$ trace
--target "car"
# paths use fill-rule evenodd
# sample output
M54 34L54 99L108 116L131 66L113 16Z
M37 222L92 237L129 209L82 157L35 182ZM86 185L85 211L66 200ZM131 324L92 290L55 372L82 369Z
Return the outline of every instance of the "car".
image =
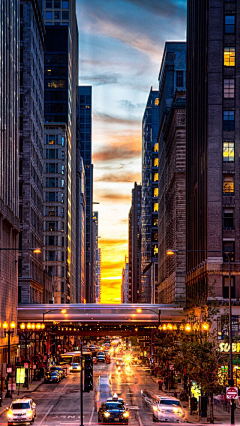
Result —
M48 372L47 373L44 378L44 382L47 383L51 382L55 382L57 383L61 381L59 372L55 370L56 371L52 371Z
M79 363L72 363L70 367L70 372L80 372L81 368Z
M12 425L18 423L20 423L29 424L33 422L36 416L36 405L31 398L23 398L21 399L13 400L7 412L8 424L8 425Z
M186 415L185 411L182 406L181 402L177 398L171 397L166 397L160 396L160 401L155 404L152 405L153 413L153 422L161 421L162 422L176 422L181 423L186 421Z
M114 422L112 423L118 422L122 424L128 424L129 416L129 412L128 408L126 408L124 403L122 400L113 397L110 401L110 399L103 403L100 407L98 413L98 422L101 423L109 423Z
M61 380L62 379L66 376L66 374L65 369L61 369L63 368L59 366L52 366L51 368L50 366L50 371L55 371L59 372Z
M105 362L105 356L104 352L98 352L97 355L97 362Z

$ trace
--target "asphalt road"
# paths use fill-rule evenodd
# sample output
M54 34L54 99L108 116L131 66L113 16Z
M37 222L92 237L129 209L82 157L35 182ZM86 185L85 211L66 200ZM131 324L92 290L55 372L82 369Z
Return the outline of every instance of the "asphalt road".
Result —
M141 390L147 388L157 392L158 387L151 377L149 373L146 373L142 367L131 367L131 374L116 374L115 369L115 362L114 359L110 365L102 364L94 365L94 390L89 393L83 393L84 419L84 425L94 425L98 424L97 415L97 407L100 403L97 401L98 397L96 390L96 382L100 374L112 373L112 393L117 393L125 402L128 406L130 413L129 425L138 426L148 426L153 424L151 413L142 405ZM34 423L35 426L65 426L80 425L80 373L72 373L58 384L42 384L39 389L26 396L31 396L37 405L37 416ZM5 412L0 418L0 425L7 425L7 420Z

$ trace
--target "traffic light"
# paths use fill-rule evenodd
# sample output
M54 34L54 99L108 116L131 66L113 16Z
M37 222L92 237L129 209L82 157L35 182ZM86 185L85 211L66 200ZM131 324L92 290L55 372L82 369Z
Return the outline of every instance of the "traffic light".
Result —
M91 356L90 355L86 355L85 358L84 377L84 391L86 392L90 392L88 391L93 390L93 361Z

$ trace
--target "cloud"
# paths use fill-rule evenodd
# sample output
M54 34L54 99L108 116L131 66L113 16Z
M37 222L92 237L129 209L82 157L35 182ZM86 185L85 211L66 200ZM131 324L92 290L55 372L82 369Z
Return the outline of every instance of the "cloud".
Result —
M112 247L123 245L126 245L128 241L127 239L108 239L104 238L100 240L100 245L102 249L103 246Z
M108 173L104 174L95 180L95 182L113 182L115 183L120 182L118 183L124 182L128 183L140 181L141 177L140 173L128 172L120 173L116 174L116 170L115 173Z
M116 136L117 143L115 142L110 145L106 145L93 154L93 162L109 162L113 160L119 160L117 161L141 157L142 151L141 142L140 138L129 135L123 136L123 135L118 139Z
M120 202L120 203L125 202L129 202L131 198L131 195L129 194L120 194L116 192L107 191L103 190L102 191L98 190L97 195L98 199L103 200L105 200L114 201L115 203Z
M162 18L171 18L176 15L182 19L186 20L186 14L187 0L159 0L125 0L125 2L129 3L142 8L153 14L161 17Z
M101 123L115 124L132 125L141 125L141 121L139 120L129 118L129 119L108 114L99 112L94 114L94 119L97 120L101 121Z
M81 83L85 81L89 82L90 81L92 82L90 83L96 86L104 85L117 84L120 77L120 75L119 74L115 74L104 73L100 74L86 75L81 75L80 80Z
M122 108L130 112L132 112L141 109L143 110L145 106L145 104L144 103L140 103L134 104L130 101L128 100L122 100L119 102L121 107Z

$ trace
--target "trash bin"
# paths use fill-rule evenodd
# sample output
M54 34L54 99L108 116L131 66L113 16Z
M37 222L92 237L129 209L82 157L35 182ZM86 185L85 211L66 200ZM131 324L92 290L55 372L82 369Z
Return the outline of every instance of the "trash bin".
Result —
M206 396L202 396L200 397L199 398L199 411L200 417L205 418L203 417L207 417L207 398Z
M197 411L198 407L197 398L195 397L191 397L190 404L191 410L191 414L196 411Z

